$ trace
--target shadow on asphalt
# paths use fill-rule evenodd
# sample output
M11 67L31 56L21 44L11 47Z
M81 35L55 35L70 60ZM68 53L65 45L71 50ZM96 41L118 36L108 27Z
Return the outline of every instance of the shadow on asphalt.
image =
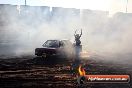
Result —
M50 66L58 64L64 64L69 63L70 60L63 58L52 57L46 58L39 57L35 57L31 60L30 60L33 64L38 65L46 65Z

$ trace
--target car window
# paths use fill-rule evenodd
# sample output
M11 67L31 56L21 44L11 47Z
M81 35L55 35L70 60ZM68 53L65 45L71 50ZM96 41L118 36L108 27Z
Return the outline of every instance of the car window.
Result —
M64 45L65 45L63 41L60 41L60 47L64 47Z
M71 44L69 41L65 40L61 41L63 42L65 46L70 46Z
M55 40L49 40L45 42L43 46L44 47L48 47L55 48L59 47L59 41Z

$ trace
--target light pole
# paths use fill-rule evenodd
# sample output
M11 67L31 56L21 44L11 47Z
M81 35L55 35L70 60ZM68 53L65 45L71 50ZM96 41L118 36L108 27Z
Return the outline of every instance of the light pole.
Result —
M25 7L27 3L27 1L26 0L25 1Z
M127 10L128 6L128 0L127 0L126 5L126 14L128 10L128 8Z

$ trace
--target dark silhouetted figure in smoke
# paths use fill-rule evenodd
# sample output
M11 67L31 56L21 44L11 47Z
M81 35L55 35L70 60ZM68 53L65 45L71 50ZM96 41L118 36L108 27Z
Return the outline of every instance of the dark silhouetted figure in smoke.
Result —
M78 30L76 30L74 35L75 37L76 46L80 46L81 43L80 38L82 34L82 28L81 30L81 34L79 35L80 34L76 34L76 31Z
M75 33L78 31L76 30L74 35L75 39L75 47L74 45L75 49L75 59L73 63L73 69L77 69L79 66L81 61L80 60L80 52L82 51L82 47L80 39L82 35L82 30L81 28L81 33L79 34Z
M76 59L80 59L80 53L82 49L82 47L80 39L82 35L82 30L81 28L81 33L80 34L76 34L76 30L77 31L76 29L74 36L75 36L75 49L76 55Z

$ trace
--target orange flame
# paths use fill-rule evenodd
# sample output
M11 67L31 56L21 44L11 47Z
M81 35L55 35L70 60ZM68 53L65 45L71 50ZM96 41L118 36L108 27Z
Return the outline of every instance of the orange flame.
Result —
M86 74L84 69L80 67L83 67L80 65L78 69L80 76L85 76L85 74Z

